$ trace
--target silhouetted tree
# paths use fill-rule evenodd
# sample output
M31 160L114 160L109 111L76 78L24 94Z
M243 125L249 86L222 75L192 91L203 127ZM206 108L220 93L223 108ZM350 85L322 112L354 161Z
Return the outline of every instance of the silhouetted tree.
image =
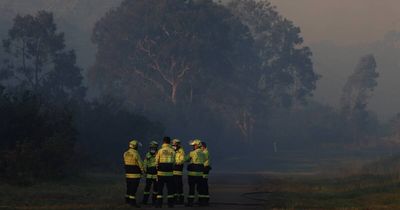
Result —
M367 55L362 57L356 67L352 75L350 75L343 89L342 99L341 97L342 112L348 117L352 117L355 112L360 111L366 111L366 107L371 93L377 85L377 79L379 75L376 71L376 63L375 59L373 55Z
M275 7L268 1L262 1L250 0L246 1L238 0L230 0L227 7L249 28L255 42L255 50L261 61L261 71L258 72L257 81L259 89L262 93L269 96L263 99L272 100L280 105L289 106L295 102L300 102L305 100L307 96L310 96L316 87L316 82L319 77L314 71L311 58L312 54L310 48L302 45L303 39L300 34L300 28L295 26L293 22L283 17L277 12Z
M362 57L356 67L352 75L350 75L344 87L342 96L341 101L342 112L343 116L351 122L353 128L355 140L361 141L363 134L361 134L372 130L370 129L377 126L370 126L371 123L376 122L376 118L367 111L368 100L377 84L376 78L377 79L379 75L376 71L376 63L375 59L373 55L367 55Z
M122 90L127 97L132 97L135 104L154 99L159 103L166 102L175 105L180 101L191 102L200 95L204 95L207 85L207 80L211 78L225 76L235 68L232 64L233 54L237 53L234 42L247 39L244 28L240 31L230 25L233 17L227 10L211 1L148 0L124 1L121 6L111 11L96 24L93 35L93 41L99 48L95 65L91 70L90 79L100 87L101 91L114 91L121 87L129 87ZM134 27L140 25L144 27Z
M73 50L69 51L65 50L64 38L64 34L56 31L58 30L53 18L53 14L45 11L39 11L36 16L28 15L23 16L17 15L14 21L13 27L8 31L8 38L3 40L3 44L7 57L6 62L2 70L3 79L7 80L9 85L17 85L27 90L31 90L37 93L55 97L59 100L64 100L67 98L78 97L83 98L85 91L82 85L82 80L81 69L76 66L76 58Z

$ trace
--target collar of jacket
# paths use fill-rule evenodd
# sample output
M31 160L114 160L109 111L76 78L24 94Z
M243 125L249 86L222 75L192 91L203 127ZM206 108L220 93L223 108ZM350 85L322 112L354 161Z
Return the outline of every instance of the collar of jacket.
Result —
M171 147L171 145L169 144L164 143L162 146L163 148L167 147Z

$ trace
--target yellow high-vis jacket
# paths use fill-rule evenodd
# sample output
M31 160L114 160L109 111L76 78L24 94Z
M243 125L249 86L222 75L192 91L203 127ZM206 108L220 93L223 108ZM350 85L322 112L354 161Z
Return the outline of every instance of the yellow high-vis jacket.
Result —
M156 160L156 156L148 152L145 157L144 162L144 167L146 175L146 178L151 179L156 179L157 177L157 171L156 167L157 165Z
M188 170L188 176L203 176L204 169L204 165L206 161L206 158L204 152L202 151L203 150L199 148L190 152L187 158L187 161L189 161Z
M130 148L124 153L124 161L126 178L141 178L141 174L144 172L143 163L137 150Z
M175 164L173 172L173 175L182 176L183 174L183 167L185 160L185 153L183 148L181 147L176 151L175 160Z
M211 169L210 159L209 152L207 148L206 147L203 151L203 152L205 156L206 160L204 164L204 171L203 178L208 178L209 172Z
M171 145L167 144L163 144L161 148L161 149L158 150L156 157L157 171L157 175L160 176L173 176L173 169L175 161L175 152Z
M203 152L205 155L206 160L204 164L205 167L210 166L209 152L207 148L203 150Z

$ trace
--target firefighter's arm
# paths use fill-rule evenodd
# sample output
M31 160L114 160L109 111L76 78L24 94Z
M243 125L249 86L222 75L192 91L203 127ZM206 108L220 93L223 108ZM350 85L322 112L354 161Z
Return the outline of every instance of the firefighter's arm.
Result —
M160 156L160 151L158 151L155 158L156 163L156 167L158 171L158 169Z
M137 155L137 163L142 173L144 172L144 170L143 163L139 154L140 153L135 154Z
M179 157L180 164L184 164L185 160L185 153L183 150L181 154L180 155L180 159Z
M172 155L173 153L173 160L176 160L176 155L177 155L175 151L173 151ZM174 166L176 163L177 165L176 161L173 161Z
M147 173L148 161L148 160L147 156L146 156L143 162L144 172L145 173Z
M206 155L205 154L206 160L204 164L204 165L206 169L206 170L210 171L211 170L210 157L208 151Z
M187 155L183 157L185 157L184 160L186 162L190 162L190 161L192 157L190 156L192 156L192 152L191 152Z

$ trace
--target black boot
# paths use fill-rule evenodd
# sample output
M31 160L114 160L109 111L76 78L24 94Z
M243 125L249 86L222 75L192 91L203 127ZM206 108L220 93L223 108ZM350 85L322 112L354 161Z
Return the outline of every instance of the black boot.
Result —
M210 198L208 197L204 198L204 200L205 206L209 206L210 205L209 202Z
M173 208L174 206L174 202L175 198L173 197L169 197L168 200L168 206L169 208Z
M179 195L178 204L183 205L184 203L184 195Z
M163 199L161 198L157 198L157 201L156 208L162 208Z
M130 203L129 204L133 207L140 208L140 206L136 203L136 199L130 199Z
M143 197L142 203L143 205L147 205L148 204L149 194L144 194Z
M192 207L193 206L194 198L188 198L187 201L188 201L186 205L184 206Z
M200 197L199 196L198 201L199 206L205 206L205 199L202 197Z
M152 196L152 203L155 207L157 204L157 194L153 193Z

